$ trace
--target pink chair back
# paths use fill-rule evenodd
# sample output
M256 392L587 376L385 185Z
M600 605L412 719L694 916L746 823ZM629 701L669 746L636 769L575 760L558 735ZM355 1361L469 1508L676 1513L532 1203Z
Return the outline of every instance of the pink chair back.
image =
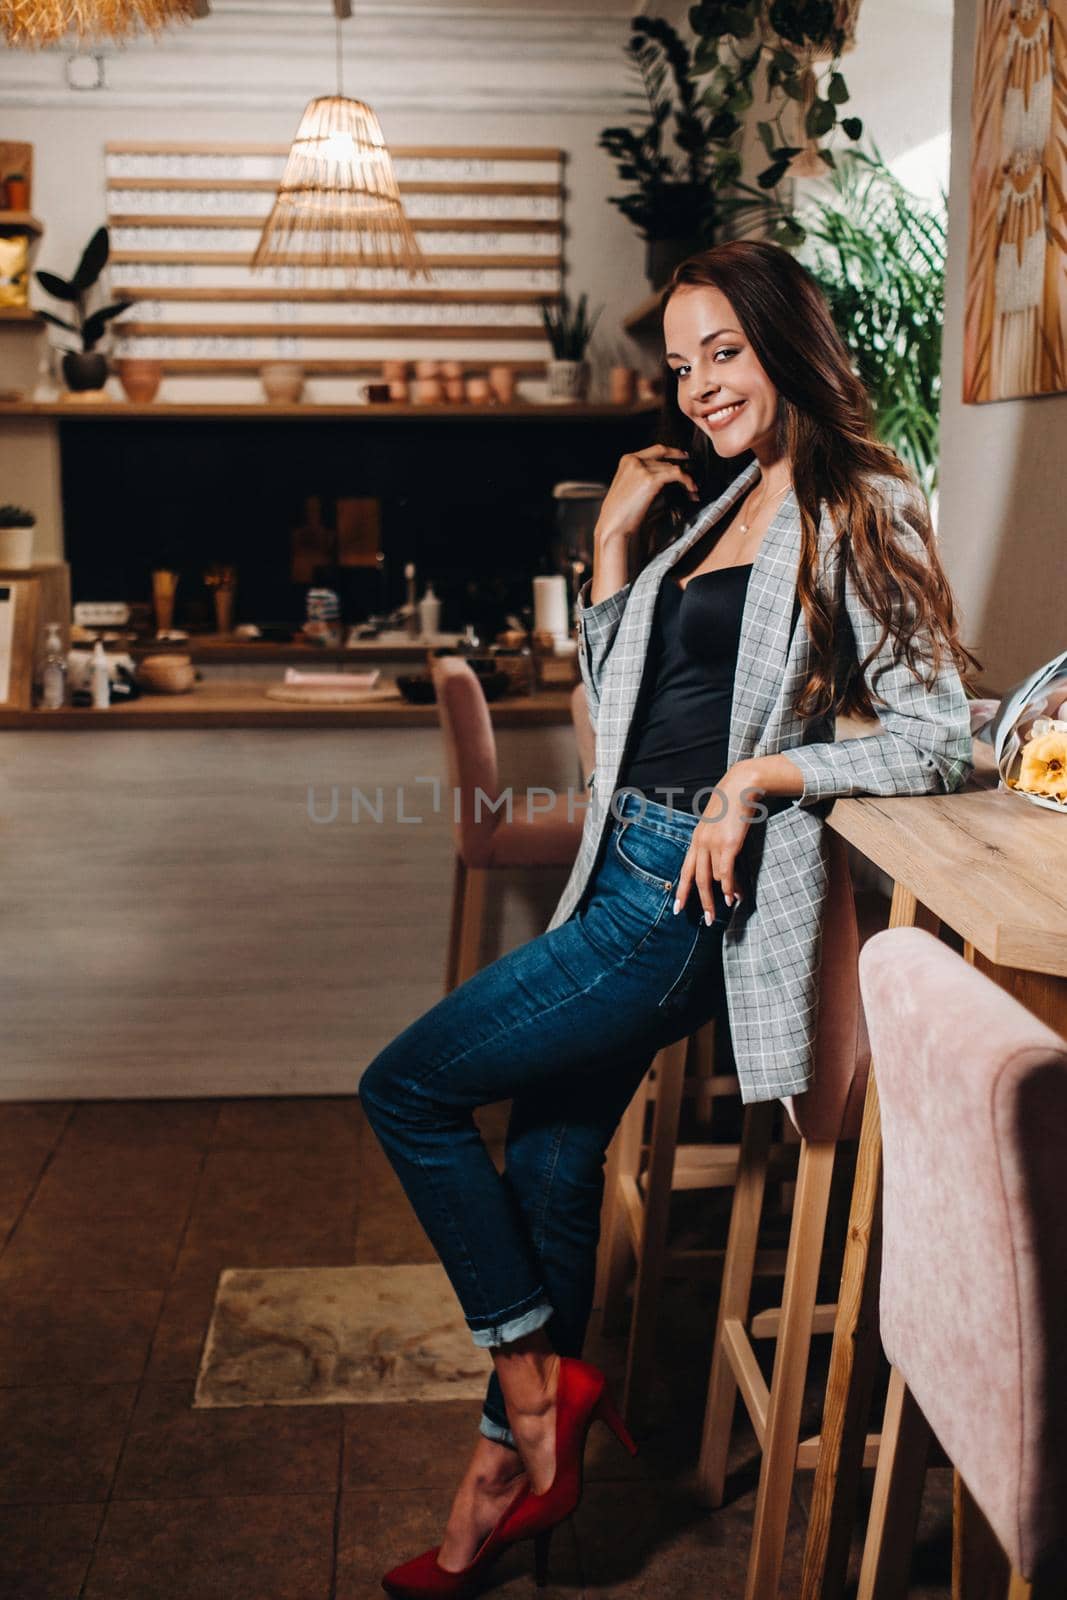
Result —
M931 935L908 927L873 937L861 955L860 970L881 1100L885 1178L881 1325L884 1347L1020 1574L1030 1578L1067 1555L1067 1043L1002 990Z
M571 717L576 739L582 782L586 784L596 765L595 742L595 735L588 709L587 694L584 683L579 683L573 688L570 700Z
M434 657L431 666L440 725L444 740L449 790L442 800L452 820L456 851L467 866L476 867L488 865L493 834L503 812L494 812L490 805L499 798L499 781L494 729L482 687L469 664L460 657ZM477 801L478 791L489 800Z
M805 1094L793 1097L788 1109L802 1137L813 1142L832 1142L858 1136L870 1060L870 1052L859 989L858 958L861 940L846 843L839 835L827 828L829 864L828 890L823 916L815 1061L812 1086Z

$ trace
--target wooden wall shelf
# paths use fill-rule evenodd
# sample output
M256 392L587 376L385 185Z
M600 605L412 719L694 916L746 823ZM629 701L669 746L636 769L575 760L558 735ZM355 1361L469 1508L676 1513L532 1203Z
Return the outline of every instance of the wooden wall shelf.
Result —
M655 290L648 295L628 314L622 320L622 326L632 337L645 338L659 333L659 316L663 290Z
M361 405L300 404L186 404L159 402L139 405L118 400L96 402L0 402L0 416L55 418L74 421L102 418L140 420L193 420L198 419L313 422L330 419L442 422L453 421L507 422L512 421L598 421L643 416L659 410L657 402L625 406L605 404L518 404L510 406L365 404Z
M16 307L0 307L0 325L28 327L43 327L43 320L40 315L32 306L18 306Z
M43 224L29 212L13 211L0 211L0 232L24 232L40 238L44 231Z

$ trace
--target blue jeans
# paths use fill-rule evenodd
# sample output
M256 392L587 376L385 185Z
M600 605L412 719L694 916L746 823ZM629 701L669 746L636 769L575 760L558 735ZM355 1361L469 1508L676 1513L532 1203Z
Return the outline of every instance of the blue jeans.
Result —
M595 873L571 919L486 966L400 1033L368 1066L358 1089L368 1119L451 1280L476 1345L493 1348L543 1327L557 1353L579 1357L592 1304L605 1154L619 1119L658 1050L725 1012L720 939L730 911L716 882L715 922L706 925L695 887L684 910L672 915L676 882L698 818L620 791ZM476 1107L511 1099L504 1174L497 1173L472 1118ZM512 1444L502 1394L495 1373L490 1381L480 1428L488 1437Z

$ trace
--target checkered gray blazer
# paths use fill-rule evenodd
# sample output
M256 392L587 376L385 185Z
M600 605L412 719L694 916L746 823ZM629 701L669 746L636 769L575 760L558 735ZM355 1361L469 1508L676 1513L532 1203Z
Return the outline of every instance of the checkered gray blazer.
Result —
M811 642L802 611L790 638L801 537L799 505L792 491L784 498L755 556L743 612L729 737L729 761L785 751L804 776L803 796L769 816L750 889L725 932L723 959L732 1040L743 1099L751 1103L805 1091L813 1070L822 913L828 877L822 802L853 794L904 795L951 791L963 782L972 766L969 713L959 676L948 664L928 690L884 646L869 670L884 701L879 734L835 742L833 720L798 719L792 704L811 667ZM638 696L659 586L666 572L754 483L760 470L754 462L627 586L596 604L588 605L588 583L581 594L579 662L596 733L596 768L579 854L548 928L556 928L574 913L594 869L612 817L611 804ZM887 476L876 485L892 508L900 543L921 556L924 546L905 515L910 488ZM846 578L844 602L861 661L881 632ZM822 581L832 595L840 578L828 516L821 517Z

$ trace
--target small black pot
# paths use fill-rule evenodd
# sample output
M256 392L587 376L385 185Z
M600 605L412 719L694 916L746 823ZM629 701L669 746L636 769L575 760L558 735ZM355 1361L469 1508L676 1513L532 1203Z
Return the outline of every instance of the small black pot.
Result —
M700 240L693 236L650 240L646 245L646 274L653 290L659 290L666 285L675 269L681 262L699 251L702 247Z
M95 352L69 352L64 355L62 362L63 377L69 389L74 392L85 392L104 388L108 374L108 364L105 356Z

